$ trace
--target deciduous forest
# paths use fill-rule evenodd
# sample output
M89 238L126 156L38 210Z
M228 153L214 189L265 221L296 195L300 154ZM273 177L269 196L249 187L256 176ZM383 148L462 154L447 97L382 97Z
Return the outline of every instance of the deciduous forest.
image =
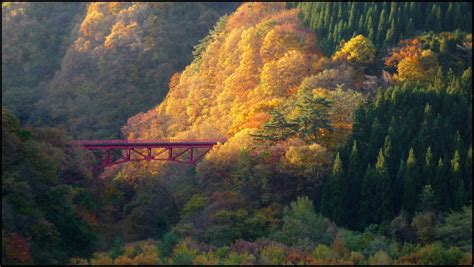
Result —
M472 265L472 2L177 2L114 2L66 3L2 2L2 264L88 264L95 265L130 264L174 264L178 265L265 264L352 265L415 264ZM94 152L68 145L74 140L103 140L187 140L208 139L221 140L195 166L166 161L136 161L95 170L98 158Z

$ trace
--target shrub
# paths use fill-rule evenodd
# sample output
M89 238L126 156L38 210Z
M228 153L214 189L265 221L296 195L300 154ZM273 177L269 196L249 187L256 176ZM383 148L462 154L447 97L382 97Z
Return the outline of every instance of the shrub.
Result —
M298 197L298 199L290 204L290 206L284 209L283 226L281 231L276 233L275 234L276 239L286 244L291 245L296 244L298 240L307 238L317 243L330 244L334 238L331 229L336 227L327 219L316 213L315 213L312 201L307 197Z

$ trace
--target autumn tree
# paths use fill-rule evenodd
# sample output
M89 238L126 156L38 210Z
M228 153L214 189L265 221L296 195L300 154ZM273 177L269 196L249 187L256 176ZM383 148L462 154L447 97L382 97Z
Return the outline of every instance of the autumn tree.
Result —
M333 55L333 60L344 59L350 62L357 63L365 65L369 65L374 63L375 59L375 47L371 40L366 38L362 35L357 35L344 44L344 46Z

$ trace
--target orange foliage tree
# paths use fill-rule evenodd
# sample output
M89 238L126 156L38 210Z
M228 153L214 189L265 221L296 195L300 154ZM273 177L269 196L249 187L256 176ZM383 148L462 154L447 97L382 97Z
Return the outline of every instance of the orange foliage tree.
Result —
M423 84L427 84L431 82L436 75L440 67L437 56L434 52L429 49L424 50L419 39L415 38L400 41L400 45L393 49L389 55L384 59L385 66L389 69L396 69L397 73L393 76L394 80L402 82L404 81L415 82L419 82Z

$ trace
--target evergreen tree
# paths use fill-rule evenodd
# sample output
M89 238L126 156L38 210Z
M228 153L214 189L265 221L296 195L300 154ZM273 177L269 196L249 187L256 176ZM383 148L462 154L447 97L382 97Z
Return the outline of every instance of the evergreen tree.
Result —
M374 31L375 31L373 23L373 20L371 15L368 15L367 28L368 37L370 40L374 40L375 43L375 36Z
M417 141L418 139L417 151L422 151L426 149L432 142L431 135L433 119L432 109L431 104L427 103L424 110L423 115L423 120L418 134Z
M361 15L359 19L358 25L357 29L358 27L358 32L363 35L367 34L366 33L364 25L364 15Z
M449 196L448 188L449 188L448 178L448 174L446 166L446 163L440 158L436 169L435 178L433 182L433 188L438 201L440 203L440 207L444 210L449 209L447 208L451 207L451 202Z
M436 208L438 205L436 197L433 189L431 185L425 185L422 190L419 197L419 201L418 210L423 212L424 211L429 211L434 212Z
M320 130L327 130L331 132L332 128L329 122L329 108L332 103L327 99L322 97L314 98L309 95L303 97L301 102L296 104L300 111L300 115L298 116L288 123L289 124L289 128L296 132L303 140L306 140L311 142L315 142L319 141L320 135Z
M359 227L362 228L370 224L375 223L374 211L377 210L377 204L374 200L374 195L376 195L376 185L375 185L377 177L375 176L377 175L373 167L368 166L362 182L360 198L360 203L358 221L360 223Z
M396 42L396 38L395 36L396 34L395 21L393 20L390 21L390 26L387 32L386 31L385 42L388 43L394 43Z
M446 18L448 18L444 23L446 28L450 29L451 28L453 27L453 16L455 15L454 12L454 7L453 2L450 2L446 13Z
M450 198L452 202L452 208L456 209L460 209L465 202L464 183L462 177L461 159L460 154L458 150L456 150L453 158L451 161L451 171L449 179Z
M430 28L434 29L435 28L434 25L435 15L436 11L435 13L436 8L435 5L432 5L431 8L431 12L426 15L428 16L425 16L425 23L424 27L426 28Z
M395 20L398 16L397 11L397 7L398 3L396 2L391 2L390 9L389 17L389 21L395 21Z
M291 135L295 134L295 130L296 124L287 121L282 111L276 109L271 112L271 117L269 121L264 125L262 130L256 134L252 136L257 140L264 140L275 141L284 140L291 136Z
M344 174L342 161L339 154L338 152L333 166L332 175L331 179L332 179L331 205L333 210L332 214L332 218L336 224L341 225L345 222L345 216L346 212L345 205L345 197L347 196L345 188Z
M374 197L374 202L378 203L376 212L375 213L375 218L377 222L385 221L390 220L393 212L391 192L392 193L391 180L388 171L383 151L380 149L376 165L376 173L377 177L375 189L376 189L376 194Z
M327 180L322 187L321 193L320 210L321 214L326 217L328 218L332 218L333 216L333 210L331 202L332 200L332 196L333 186L332 177L328 176Z
M379 22L377 30L376 40L375 44L379 47L382 47L383 43L385 39L387 24L386 12L383 8L380 14Z
M461 85L463 88L464 94L467 96L471 96L472 94L472 68L470 67L464 71L461 77Z
M384 129L384 128L379 121L376 117L372 124L372 128L368 147L368 151L367 151L371 161L376 158L377 149L383 145L383 136L385 136Z
M465 145L462 139L459 131L457 131L454 138L454 150L459 152L461 159L465 154Z
M359 145L359 150L363 149L365 148L360 146L368 142L370 135L370 131L372 130L368 127L371 127L369 120L367 119L365 107L361 107L355 111L354 118L352 135L354 139L355 140L359 140L358 147Z
M433 164L433 156L431 148L431 146L429 146L425 154L425 159L423 169L423 177L424 183L422 184L431 185L433 182L435 172Z
M472 143L469 147L466 158L465 164L464 179L468 195L467 199L470 200L472 200Z
M420 190L421 185L418 180L420 180L418 171L417 164L413 148L410 148L409 155L406 164L403 187L402 207L410 213L414 212L416 206L417 198L417 194Z
M440 32L442 29L442 24L443 20L440 6L437 4L436 4L433 6L434 10L434 15L433 13L434 21L434 31L436 32Z
M433 140L437 140L437 144L434 148L433 153L436 155L441 155L445 154L446 142L445 143L446 137L446 132L445 134L446 129L443 128L444 120L441 115L442 114L438 113L433 123L432 132L432 138Z
M261 183L261 177L258 177L253 169L254 163L252 158L250 155L248 150L245 149L241 151L239 160L237 161L235 170L231 174L233 185L233 189L239 192L242 196L250 198L255 198L255 196L260 195Z
M391 177L395 177L396 173L396 168L397 166L393 163L395 163L393 159L394 159L393 153L392 142L390 135L387 135L385 138L384 146L383 148L383 152L385 159L389 176Z
M407 34L411 34L415 32L415 28L414 23L412 18L410 18L407 24L406 31Z
M398 211L402 208L402 200L404 184L405 168L405 162L401 159L400 162L396 178L394 184L394 188L393 197L392 197L394 205L394 209Z
M356 2L351 2L351 6L349 18L348 31L352 32L356 29L355 28L357 22L356 20L357 16L357 13Z

